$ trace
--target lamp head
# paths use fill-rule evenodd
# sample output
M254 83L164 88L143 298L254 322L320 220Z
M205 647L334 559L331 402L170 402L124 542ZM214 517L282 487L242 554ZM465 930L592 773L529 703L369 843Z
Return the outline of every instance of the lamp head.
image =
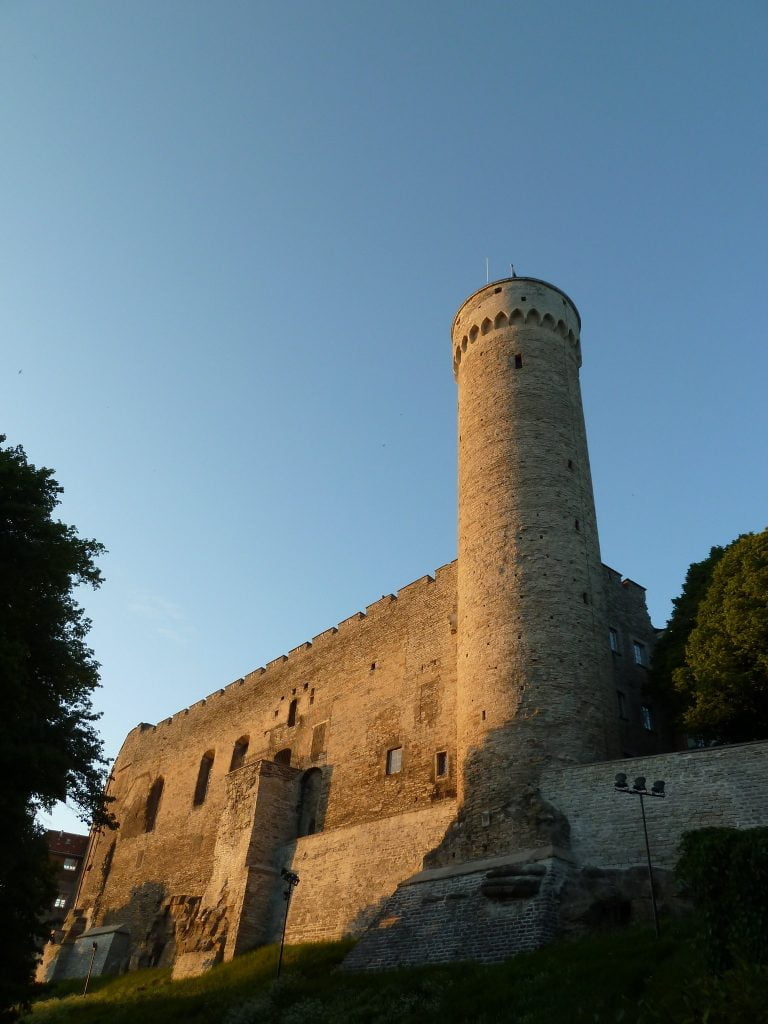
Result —
M651 794L652 796L665 797L665 782L662 780L658 780L653 783Z
M625 773L617 773L615 777L615 788L619 790L625 790L628 788L627 783L627 777Z
M638 792L646 792L646 778L642 776L639 777L635 778L633 785L633 789Z

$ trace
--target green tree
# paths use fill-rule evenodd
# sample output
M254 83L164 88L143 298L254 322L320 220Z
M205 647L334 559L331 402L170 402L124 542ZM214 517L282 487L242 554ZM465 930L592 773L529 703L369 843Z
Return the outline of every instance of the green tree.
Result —
M689 566L680 596L672 600L673 610L666 627L655 647L653 658L652 687L665 706L674 726L681 731L686 728L684 720L690 701L690 695L676 688L674 675L677 670L686 666L686 646L691 633L695 626L700 604L706 595L715 568L725 552L726 547L714 546L706 558Z
M38 810L50 810L56 801L66 799L78 806L82 819L101 825L112 825L103 797L105 761L101 742L93 725L98 716L92 711L91 694L98 685L98 665L85 641L90 623L72 595L77 585L99 586L103 579L94 561L105 549L97 542L80 538L75 529L53 518L61 490L50 470L30 465L21 447L8 447L0 434L0 779L0 819L4 834L0 849L0 919L5 951L0 960L0 1019L13 1019L13 1004L23 999L34 967L36 949L44 932L37 918L52 898L47 849L35 817Z
M738 742L768 737L768 529L761 533L742 536L725 550L712 571L710 582L699 604L695 623L685 646L685 662L673 671L674 685L685 701L684 724L690 733L722 742Z

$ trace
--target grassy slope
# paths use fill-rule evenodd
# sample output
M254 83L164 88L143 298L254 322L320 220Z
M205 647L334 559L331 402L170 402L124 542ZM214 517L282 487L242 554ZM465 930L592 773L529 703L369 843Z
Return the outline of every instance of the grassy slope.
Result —
M634 929L558 944L495 966L463 964L362 975L334 972L350 943L307 945L287 948L281 984L274 983L277 948L266 946L193 980L172 982L167 969L146 970L114 979L97 979L86 998L68 993L82 988L82 982L62 983L35 1005L26 1024L160 1024L207 1022L226 1024L385 1024L503 1024L620 1024L659 1024L691 1022L761 1024L768 1021L768 974L764 968L745 968L720 982L708 979L690 921L672 926L659 942L648 929Z

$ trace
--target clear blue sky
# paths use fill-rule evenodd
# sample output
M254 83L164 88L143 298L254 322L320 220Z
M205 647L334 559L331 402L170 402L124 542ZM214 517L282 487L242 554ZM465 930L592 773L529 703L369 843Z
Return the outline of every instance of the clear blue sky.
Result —
M83 593L104 683L95 700L109 756L138 721L158 721L455 557L455 397L448 326L458 306L486 277L506 277L511 260L519 274L546 278L573 296L583 319L583 388L604 561L646 586L654 622L662 626L689 563L740 533L766 526L766 190L768 153L765 0L646 2L364 2L140 0L118 3L6 0L0 7L0 327L3 347L0 426L36 463L53 467L65 491L61 516L108 546L103 590ZM63 810L45 821L68 829L76 821Z

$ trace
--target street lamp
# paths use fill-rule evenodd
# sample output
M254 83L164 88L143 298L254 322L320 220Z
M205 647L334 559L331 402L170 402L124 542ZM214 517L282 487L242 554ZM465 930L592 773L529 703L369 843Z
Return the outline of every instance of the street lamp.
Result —
M300 880L299 875L284 868L281 871L281 877L285 880L287 887L282 894L286 904L281 940L280 950L277 968L277 978L279 979L281 971L283 956L286 929L291 897L294 888L298 885Z
M83 996L87 995L90 980L98 947L97 941L92 941L92 954L87 974L84 985Z
M642 776L635 778L631 789L627 782L627 777L625 773L616 773L614 787L616 791L639 796L644 834L648 872L654 923L656 937L660 938L660 933L651 860L643 798L647 796L661 798L665 798L665 783L662 779L654 782L650 791L646 790L646 778Z

